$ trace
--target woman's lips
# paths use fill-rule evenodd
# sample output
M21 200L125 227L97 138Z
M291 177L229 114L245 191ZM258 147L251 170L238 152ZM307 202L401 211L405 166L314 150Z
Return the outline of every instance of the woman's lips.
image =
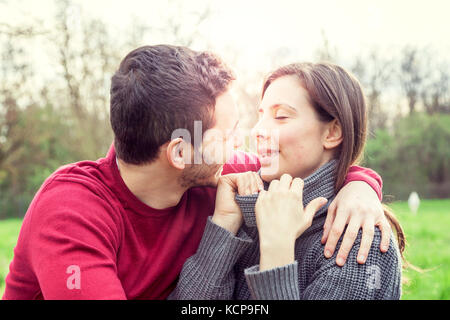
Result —
M258 156L262 167L263 166L267 166L274 162L273 161L277 160L277 159L279 155L279 151L278 150L274 150L271 149L267 150L258 150Z

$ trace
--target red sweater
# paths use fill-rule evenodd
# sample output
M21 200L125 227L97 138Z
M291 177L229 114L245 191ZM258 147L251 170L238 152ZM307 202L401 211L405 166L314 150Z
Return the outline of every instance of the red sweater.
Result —
M129 191L121 177L115 161L115 152L112 146L106 157L95 161L84 161L61 167L46 180L35 196L25 216L6 281L6 287L3 299L165 299L174 288L179 274L186 259L195 253L203 233L207 216L214 212L215 188L199 187L188 189L175 207L159 210L151 208L140 201ZM232 160L240 159L244 164L225 164L223 174L259 170L259 163L254 155L238 152ZM381 178L372 170L353 166L347 179L368 181L381 197Z

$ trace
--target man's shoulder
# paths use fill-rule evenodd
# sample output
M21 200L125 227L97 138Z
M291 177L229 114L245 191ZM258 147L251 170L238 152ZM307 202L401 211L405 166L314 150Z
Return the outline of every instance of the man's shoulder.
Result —
M105 176L104 170L102 169L106 164L103 158L95 161L86 160L63 165L54 171L44 182L37 193L37 195L51 189L57 189L62 192L89 193L93 193L101 196L105 196L105 193L109 195L111 194L108 190L108 186L105 180L110 179Z
M252 171L257 172L260 168L260 163L258 158L256 154L248 152L238 150L233 152L232 156L230 158L225 164L223 168L222 175L233 173L239 173L243 172Z
M73 220L75 216L85 219L101 220L106 218L116 220L118 215L115 196L111 190L102 182L101 178L95 171L96 162L92 161L90 166L87 167L78 163L68 164L60 167L46 179L36 194L30 205L26 215L33 216L34 221L38 220L60 218L64 220Z

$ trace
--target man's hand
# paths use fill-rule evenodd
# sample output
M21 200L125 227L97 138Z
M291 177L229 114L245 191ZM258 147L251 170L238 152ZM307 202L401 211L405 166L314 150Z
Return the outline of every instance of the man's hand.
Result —
M380 250L384 252L388 251L391 231L390 225L384 214L384 210L376 193L368 184L362 181L352 181L342 188L328 208L328 212L326 220L324 224L324 230L322 240L322 244L326 243L324 251L326 257L329 258L333 255L337 243L341 236L346 225L348 224L345 234L337 255L336 262L339 266L343 266L354 243L360 228L363 230L362 238L357 259L357 263L364 264L368 255L373 239L375 225L380 228L382 235Z
M236 191L240 195L248 195L256 193L264 189L263 183L259 175L255 172L243 172L245 173L230 174L222 176L219 179L217 189L215 207L215 211L211 221L234 234L236 234L242 224L243 220L242 214L239 207L235 201L235 197Z

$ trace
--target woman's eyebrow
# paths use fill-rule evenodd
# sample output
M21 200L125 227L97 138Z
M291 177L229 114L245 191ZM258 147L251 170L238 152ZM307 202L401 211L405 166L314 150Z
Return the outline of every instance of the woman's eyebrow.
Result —
M278 104L272 105L271 109L272 107L273 109L281 107L286 107L296 112L297 112L297 109L286 103L282 103Z
M275 104L270 106L269 109L276 109L280 107L287 107L287 108L292 110L296 112L297 112L297 109L286 103L278 103L280 104ZM263 110L263 108L259 107L258 107L257 111L259 112Z

